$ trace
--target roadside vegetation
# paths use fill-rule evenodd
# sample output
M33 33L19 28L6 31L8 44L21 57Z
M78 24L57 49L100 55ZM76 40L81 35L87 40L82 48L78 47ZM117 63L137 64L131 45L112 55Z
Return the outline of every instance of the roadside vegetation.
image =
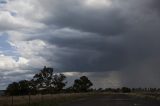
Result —
M152 93L154 92L150 93L152 92L139 93L141 92L137 93L131 93L128 95L132 96L145 99L148 100L152 100L150 99L160 101L160 93L158 92Z
M39 73L35 74L31 80L30 81L26 80L22 80L18 82L14 82L8 85L8 86L5 92L5 95L17 96L24 95L32 95L43 94L41 95L47 94L51 94L64 93L68 92L72 93L83 92L87 92L91 91L91 86L93 85L91 81L86 76L82 76L78 79L75 80L73 85L67 88L65 88L66 84L67 84L66 77L64 74L58 73L54 73L54 69L52 68L50 68L44 67Z

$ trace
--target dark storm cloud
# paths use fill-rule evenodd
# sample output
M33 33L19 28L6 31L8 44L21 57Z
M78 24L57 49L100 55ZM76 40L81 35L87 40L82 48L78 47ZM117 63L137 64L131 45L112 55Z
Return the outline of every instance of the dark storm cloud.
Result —
M126 52L124 47L123 40L121 40L121 38L113 36L114 37L111 36L107 37L91 33L86 33L78 31L72 30L69 31L63 30L57 32L53 32L52 34L53 35L49 34L50 36L44 36L38 38L41 39L48 43L49 45L53 45L57 47L55 48L57 49L53 48L48 49L49 53L54 53L49 55L44 53L46 52L39 53L39 55L44 57L48 60L47 61L59 63L61 67L56 67L59 68L63 71L84 71L82 72L89 71L101 71L118 70L125 66L126 60L125 56Z
M98 9L85 6L84 5L82 0L49 0L45 1L40 0L40 3L43 8L50 15L42 20L47 27L47 28L38 32L32 37L27 38L28 42L30 40L38 39L43 40L49 47L35 55L45 58L49 62L56 68L62 71L94 72L98 72L102 73L106 72L115 71L120 75L122 82L121 84L125 86L134 86L139 87L139 85L147 86L158 86L160 72L158 71L160 67L157 63L159 63L160 57L160 42L159 44L160 35L159 37L160 31L159 32L160 24L160 18L157 12L159 9L158 5L159 1L157 0L114 0L111 5L112 6ZM104 78L108 76L108 74L98 75L99 78ZM156 8L156 13L152 11ZM55 63L59 64L56 67ZM94 77L97 75L91 75Z
M124 19L118 15L118 11L114 11L105 15L105 13L97 14L91 11L92 12L82 14L78 14L77 15L78 11L74 13L72 13L68 12L67 15L63 16L64 15L58 16L57 16L55 20L52 22L56 25L62 27L68 27L81 30L83 31L90 32L99 33L105 35L115 35L119 34L123 32L125 27L127 28L125 24L125 19ZM70 17L71 16L73 17Z
M160 1L158 0L153 0L150 5L152 9L157 9L159 13L160 11Z
M143 63L147 59L155 55L159 56L159 40L159 33L160 21L159 16L149 11L153 9L149 6L152 4L156 4L155 1L148 0L144 1L134 0L136 1L124 0L120 1L114 0L111 6L109 7L99 9L95 9L84 6L82 1L77 0L77 1L70 0L66 1L54 1L48 0L48 2L41 1L41 5L48 11L50 15L42 21L47 25L49 29L41 34L41 36L36 36L40 39L45 41L50 45L54 45L57 49L51 49L47 50L54 53L49 55L41 53L39 55L43 56L49 61L54 63L55 61L58 62L63 69L74 71L99 71L120 70L131 65ZM71 30L67 31L63 30L63 28L67 28ZM56 27L56 32L55 29L51 31L53 27ZM117 36L111 36L115 34ZM36 38L31 39L37 39Z
M153 2L148 0L146 1L137 1L123 0L117 5L115 0L111 6L106 8L98 9L89 8L84 6L81 1L73 1L71 0L67 1L51 1L41 4L50 12L50 16L44 20L50 29L51 30L53 25L61 29L52 33L45 32L46 36L37 37L41 39L50 44L55 46L59 49L51 49L48 51L53 52L53 55L57 57L56 60L52 58L52 54L48 57L44 54L39 54L44 56L50 62L55 61L62 65L60 68L73 71L100 71L121 70L128 66L128 71L130 65L139 64L143 63L147 59L155 55L159 56L158 51L159 47L158 38L159 31L158 29L160 25L160 21L158 16L150 12L151 9L148 4ZM63 27L71 29L69 31L64 31ZM49 7L52 3L53 7ZM111 36L115 34L117 36Z
M62 65L63 63L63 70L72 71L81 71L79 72L86 71L84 72L93 71L102 71L117 70L122 67L124 66L124 64L125 60L123 60L124 56L123 55L123 51L121 50L117 50L113 48L114 49L109 51L114 53L109 53L104 51L103 52L99 51L86 51L76 50L78 51L73 50L69 50L67 51L73 53L69 55L63 54L59 55L61 54L56 55L59 57L59 61ZM115 53L116 51L118 54Z
M160 59L160 45L159 41L160 37L159 34L160 22L160 18L158 14L159 10L158 3L159 5L159 1L157 0L130 1L128 0L126 5L118 10L111 8L109 10L105 10L99 13L99 11L94 11L94 15L92 10L88 10L87 12L81 11L77 11L70 6L64 7L66 9L60 9L58 16L55 15L54 20L48 22L58 25L57 26L73 28L81 31L88 32L96 33L97 38L91 34L85 37L81 38L62 38L54 37L53 39L47 40L50 43L56 45L61 48L65 48L64 53L57 54L60 63L63 64L63 69L82 71L95 71L100 72L104 71L119 70L122 81L122 85L126 86L137 87L143 86L148 87L159 87L158 85L160 72L158 71L159 67L158 63ZM112 38L107 36L100 36L103 35L117 35ZM121 0L122 5L125 1ZM68 12L73 9L75 11ZM71 7L71 9L67 8ZM69 55L65 54L69 53Z
M121 16L121 10L120 12L119 8L112 8L107 7L100 9L95 9L84 6L84 1L75 0L77 1L68 0L70 1L54 1L50 3L53 4L53 8L49 8L53 14L51 14L45 22L48 25L55 25L59 27L67 27L80 30L82 31L89 32L98 33L104 35L118 35L124 32L124 29L128 27L126 21L125 16L124 18L122 14Z
M40 3L50 14L49 17L42 21L52 30L53 26L61 30L57 32L53 28L53 33L49 33L49 31L43 34L38 35L37 38L43 40L51 45L55 45L58 49L51 49L47 50L54 53L52 54L48 56L48 54L39 53L39 55L43 56L49 61L54 63L55 61L61 64L59 68L66 71L101 71L118 70L124 67L126 62L127 62L125 57L126 53L123 42L119 36L122 36L129 27L130 27L125 16L120 13L122 12L118 6L114 8L115 5L98 9L91 8L84 5L84 1L77 0L75 1L71 0L65 1L51 1ZM67 28L71 31L63 31L63 28ZM31 39L36 39L36 37L35 37ZM47 36L42 36L45 34ZM55 58L56 55L56 60Z

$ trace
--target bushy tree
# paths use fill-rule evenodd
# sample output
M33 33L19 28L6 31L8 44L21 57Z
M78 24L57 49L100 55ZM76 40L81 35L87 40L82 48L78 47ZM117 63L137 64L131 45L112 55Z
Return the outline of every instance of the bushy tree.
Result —
M36 94L38 90L39 91L42 91L46 93L59 92L64 88L67 82L65 82L66 76L63 74L53 74L53 68L50 68L44 67L40 72L34 75L33 79L29 80L31 81L23 80L22 80L18 82L14 82L11 84L9 84L6 90L6 94L11 95L25 95L30 93L32 94Z
M50 68L44 67L40 72L34 75L33 80L32 80L35 85L37 89L37 90L42 89L47 89L51 87L52 87L53 77L53 68Z
M25 80L19 81L18 85L19 83L19 92L21 95L25 95L29 94L30 90L30 81Z
M126 87L122 87L121 89L123 93L130 93L131 91L131 89Z
M53 88L55 92L59 92L65 87L67 82L65 81L66 77L64 74L55 74L53 78Z
M19 95L20 88L18 83L16 82L12 82L14 83L9 84L7 88L5 93L8 95Z
M53 93L57 92L56 93L60 91L65 87L66 83L65 81L66 77L64 74L54 74L53 72L53 68L50 68L44 67L43 70L41 70L38 74L34 74L36 75L34 76L32 82L33 82L32 86L34 83L34 88L37 88L35 89L45 91L49 93L55 92Z
M89 91L89 88L93 85L92 82L87 78L89 77L83 76L81 77L79 78L81 79L77 79L74 81L73 90L77 92L85 92Z
M24 80L18 82L14 82L10 84L9 84L6 90L6 94L11 95L25 95L29 94L30 90L30 81Z

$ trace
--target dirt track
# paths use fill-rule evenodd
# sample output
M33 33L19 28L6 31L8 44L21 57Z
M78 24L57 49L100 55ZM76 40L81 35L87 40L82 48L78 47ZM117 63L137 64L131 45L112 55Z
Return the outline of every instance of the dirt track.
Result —
M74 101L70 103L64 104L64 106L160 106L160 102L152 100L139 99L134 97L130 97L126 95L120 94L117 94L113 95L107 95L99 96L101 95L97 96L88 98L82 98L78 100Z

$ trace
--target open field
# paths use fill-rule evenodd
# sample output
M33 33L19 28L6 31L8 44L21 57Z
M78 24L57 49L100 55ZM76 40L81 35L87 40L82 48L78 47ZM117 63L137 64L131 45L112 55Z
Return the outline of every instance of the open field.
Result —
M47 95L31 95L30 97L28 96L15 96L14 95L13 100L12 102L12 97L10 96L11 97L3 96L5 97L0 97L0 106L13 106L11 105L16 106L49 106L53 105L51 106L56 106L64 102L71 101L75 99L88 97L89 96L94 94L87 94L89 93L85 94L81 93L82 94L75 93L71 93L73 94L57 94L49 95L51 94Z
M106 106L137 106L135 105L144 106L160 106L160 102L156 100L154 99L156 98L148 98L154 95L155 96L157 94L147 94L147 97L146 95L138 94L117 94L99 93L73 93L71 94L60 94L46 95L42 95L30 96L30 98L29 100L29 96L19 96L13 97L13 104L12 101L12 97L0 97L0 106L60 106L58 105L67 106Z
M151 99L160 101L160 93L131 93L128 95L134 96L140 98Z
M81 99L78 100L67 104L67 103L64 105L62 106L160 106L160 102L155 100L147 100L143 98L138 98L135 96L131 96L127 94L109 94L107 95L98 95L91 98L87 98Z

